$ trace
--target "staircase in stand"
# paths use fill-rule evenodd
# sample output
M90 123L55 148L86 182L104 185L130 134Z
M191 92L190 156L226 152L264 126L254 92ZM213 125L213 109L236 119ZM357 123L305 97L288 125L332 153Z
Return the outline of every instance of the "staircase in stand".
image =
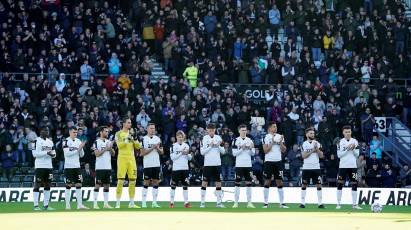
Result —
M157 81L163 80L166 82L168 82L169 77L165 72L164 68L163 68L162 64L160 64L157 60L151 59L153 66L151 74L151 82L154 83L159 82Z

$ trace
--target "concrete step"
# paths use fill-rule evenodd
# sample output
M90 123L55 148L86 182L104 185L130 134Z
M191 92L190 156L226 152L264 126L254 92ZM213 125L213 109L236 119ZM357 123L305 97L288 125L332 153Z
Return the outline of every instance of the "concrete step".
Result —
M154 67L153 66L152 71L163 71L163 68L161 67Z
M161 71L157 72L152 71L152 75L158 75L156 76L161 75L165 75L167 74L163 71L159 72Z
M168 82L169 76L167 75L166 74L163 68L162 64L158 63L157 60L151 59L153 68L152 67L151 77L151 81L154 83L160 81L158 80L163 80L167 82Z

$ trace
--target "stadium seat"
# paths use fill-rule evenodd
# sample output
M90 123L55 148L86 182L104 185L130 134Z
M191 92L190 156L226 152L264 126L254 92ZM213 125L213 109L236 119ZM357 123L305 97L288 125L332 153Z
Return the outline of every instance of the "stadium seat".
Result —
M34 176L26 176L23 178L23 182L33 182L34 180Z
M30 170L32 169L29 167L21 167L20 170L22 173L26 173Z
M22 177L20 176L15 175L15 177L14 175L11 179L11 182L21 182L22 181Z
M15 188L21 187L21 183L17 182L12 182L11 184L10 182L10 187Z
M33 187L33 183L31 182L23 182L22 185L22 187Z
M9 187L9 183L7 182L0 182L0 188L8 188Z

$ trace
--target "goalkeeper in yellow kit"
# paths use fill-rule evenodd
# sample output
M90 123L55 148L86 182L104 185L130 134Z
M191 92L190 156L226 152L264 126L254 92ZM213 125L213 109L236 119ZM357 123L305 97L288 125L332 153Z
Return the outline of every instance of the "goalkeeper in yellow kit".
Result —
M137 150L141 148L141 143L139 143L133 129L131 128L132 124L130 118L124 118L122 121L122 130L118 131L115 135L115 141L117 145L118 149L117 170L117 183L116 194L117 202L115 208L120 208L120 201L122 193L123 186L126 175L128 176L129 184L129 200L130 198L129 208L141 208L134 204L135 189L137 176L137 169L135 156L134 152L135 148Z

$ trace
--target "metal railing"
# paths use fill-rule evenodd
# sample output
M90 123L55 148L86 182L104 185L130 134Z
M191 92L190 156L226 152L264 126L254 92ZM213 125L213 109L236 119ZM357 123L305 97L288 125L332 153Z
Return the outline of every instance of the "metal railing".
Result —
M395 117L386 117L386 123L387 131L384 133L377 130L378 135L382 139L383 143L383 149L386 154L392 159L395 164L401 166L404 164L411 164L411 130L405 125Z
M23 76L26 75L30 76L28 77L35 76L41 76L46 77L50 75L54 75L58 76L63 73L59 73L57 74L44 72L44 73L38 72L40 73L36 73L18 72L0 72L0 79L6 75L10 75L12 80L16 81L20 81L23 80ZM75 73L65 73L63 74L67 77L75 77L78 75L79 79L81 76L81 74ZM106 74L90 74L94 77L106 77L111 75L108 73ZM136 75L123 74L119 74L118 76L122 76L120 75L132 77Z

